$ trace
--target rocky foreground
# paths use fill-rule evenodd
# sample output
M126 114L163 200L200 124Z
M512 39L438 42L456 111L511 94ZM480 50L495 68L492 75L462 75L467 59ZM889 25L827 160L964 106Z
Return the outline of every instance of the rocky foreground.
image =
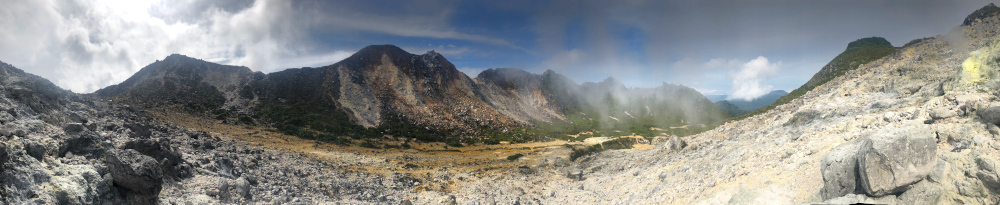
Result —
M653 150L620 150L603 152L566 167L543 163L514 174L492 176L471 181L454 193L458 202L542 203L627 204L839 204L866 203L889 204L1000 204L1000 182L998 176L1000 157L1000 92L1000 39L997 35L1000 19L995 15L979 15L947 34L917 41L887 57L862 66L815 89L802 97L766 113L723 125L713 130L686 138L686 147L669 142ZM438 199L428 199L420 202L433 203Z

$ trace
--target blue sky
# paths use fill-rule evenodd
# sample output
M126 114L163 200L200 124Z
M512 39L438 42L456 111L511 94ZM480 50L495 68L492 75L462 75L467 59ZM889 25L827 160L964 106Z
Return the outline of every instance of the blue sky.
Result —
M879 0L813 1L785 0L736 1L705 0L659 1L634 0L612 1L517 0L505 1L399 1L223 0L217 1L195 0L164 1L156 0L114 1L42 0L14 0L0 10L0 25L8 30L0 35L0 60L51 80L63 88L85 93L123 81L144 66L174 52L219 63L246 66L255 71L272 72L292 67L319 66L335 63L367 45L392 44L418 55L432 49L441 53L461 70L472 76L487 68L518 68L539 74L548 68L580 82L603 80L612 75L630 87L653 87L666 83L687 85L707 94L725 94L748 99L779 89L792 90L806 81L833 57L844 50L848 42L865 37L880 36L899 46L913 39L943 34L960 24L967 15L990 1Z

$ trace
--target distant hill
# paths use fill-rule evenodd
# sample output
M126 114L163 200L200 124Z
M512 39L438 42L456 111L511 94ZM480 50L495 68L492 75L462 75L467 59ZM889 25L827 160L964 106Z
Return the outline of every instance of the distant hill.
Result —
M705 95L706 98L713 102L717 102L719 101L726 100L727 97L728 99L728 95Z
M411 54L393 45L374 45L366 47L336 64L315 68L295 68L267 74L251 71L245 67L220 65L176 54L146 66L124 82L96 91L94 95L119 102L147 107L178 106L229 123L269 126L282 132L306 138L335 139L343 136L360 137L378 137L388 135L432 141L461 139L464 143L488 139L518 142L589 131L618 135L635 133L650 136L660 134L688 135L709 129L730 117L695 90L681 85L665 84L656 88L628 88L613 78L597 83L578 84L550 70L540 75L516 69L488 69L473 79L460 72L444 56L432 51L419 55ZM665 129L669 127L685 127L681 129Z
M715 101L715 104L721 109L733 116L740 116L769 105L773 103L778 99L789 93L783 90L776 90L769 93L749 101L740 99L735 99Z
M856 69L861 65L884 57L894 52L899 48L893 47L891 43L885 39L880 37L869 37L860 39L850 42L844 52L838 55L813 76L812 78L803 85L778 99L772 104L739 117L741 119L765 112L778 106L789 102L794 99L799 97L819 86L835 78L843 75L848 71Z

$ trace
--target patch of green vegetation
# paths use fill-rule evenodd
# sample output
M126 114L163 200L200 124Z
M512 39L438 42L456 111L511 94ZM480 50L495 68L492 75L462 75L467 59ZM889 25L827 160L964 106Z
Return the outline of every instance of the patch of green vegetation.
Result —
M798 98L817 87L826 83L835 78L843 75L850 70L854 70L863 65L882 58L895 52L898 48L891 45L888 41L883 38L877 37L870 37L857 40L850 43L847 49L836 57L811 78L808 82L784 96L780 98L772 104L733 119L736 120L742 120L768 111Z
M1000 14L1000 8L999 8L992 3L991 3L986 6L975 11L971 14L967 16L967 18L963 21L963 25L970 25L978 20L994 16Z
M605 150L616 149L631 149L636 142L636 140L631 138L617 138L615 139L606 141L600 144L596 145L586 146L582 148L570 147L572 151L570 155L570 160L574 161L580 157L600 152Z
M924 41L934 39L933 37L927 37L925 38L915 39L905 44L903 47L908 47Z
M515 161L524 156L525 155L518 153L520 154L516 154L508 156L507 159L509 161Z
M464 146L461 142L453 140L449 141L447 141L446 144L447 146L454 147L464 147Z
M601 145L590 145L592 146L588 146L581 148L572 148L572 151L570 155L570 160L573 161L583 156L590 155L590 154L599 152L604 150L599 146Z

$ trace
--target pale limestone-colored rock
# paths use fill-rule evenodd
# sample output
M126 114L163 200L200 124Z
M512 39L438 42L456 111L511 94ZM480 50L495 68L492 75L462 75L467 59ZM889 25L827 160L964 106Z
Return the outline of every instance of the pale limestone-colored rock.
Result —
M936 151L937 147L934 137L934 132L925 126L915 126L911 127L882 129L869 134L864 140L858 153L858 183L869 196L881 196L903 192L912 184L924 179L933 169L937 162Z

